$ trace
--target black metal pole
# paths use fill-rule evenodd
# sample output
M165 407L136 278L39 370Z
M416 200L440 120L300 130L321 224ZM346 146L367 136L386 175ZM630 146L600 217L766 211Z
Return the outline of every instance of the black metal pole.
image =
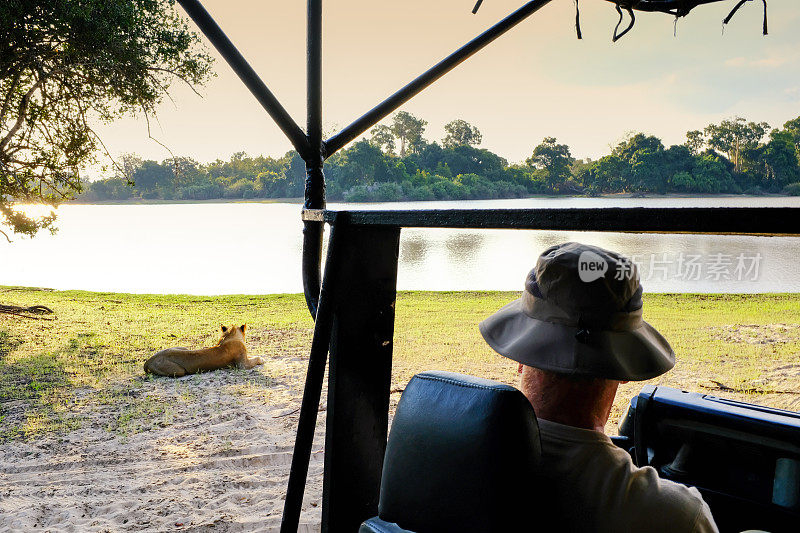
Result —
M307 124L309 152L306 158L306 175L304 197L304 209L324 209L326 203L323 167L324 157L322 135L322 0L308 0L307 7ZM312 316L316 316L320 289L320 262L322 245L323 223L305 221L303 231L303 249L302 272L304 291L307 306Z
M307 131L309 146L311 150L310 157L322 155L322 0L308 0L307 5ZM305 201L323 205L305 206L309 208L320 208L324 207L324 184L321 198L314 196L320 194L317 190L311 191L311 200L307 188Z
M330 298L322 292L320 280L320 264L324 222L304 221L302 272L305 298L308 308L315 320L315 325L298 425L281 525L281 533L296 533L298 528L310 457L331 337L332 317ZM304 209L325 209L325 187L323 170L322 113L322 0L307 0L307 125L309 150L305 158L306 172ZM330 290L330 277L327 273L335 263L331 256L335 253L333 230L326 271L326 291Z
M336 251L336 227L331 230L331 237L326 264L324 289L319 293L319 305L316 315L315 325L298 425L281 525L281 533L296 533L298 527L317 417L332 329L332 294L336 289L332 280L334 276L330 274L336 263L333 255Z
M304 158L308 156L309 144L305 134L256 73L198 0L177 0L188 14L219 52L288 138L294 147Z
M330 156L430 85L454 68L493 41L550 2L552 0L532 0L448 56L382 102L348 126L325 142L325 158Z

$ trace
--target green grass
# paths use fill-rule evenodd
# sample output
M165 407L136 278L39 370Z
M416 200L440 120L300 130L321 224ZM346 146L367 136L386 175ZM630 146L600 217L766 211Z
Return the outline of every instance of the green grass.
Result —
M0 287L0 303L16 305L46 305L55 311L55 320L47 321L0 315L0 440L36 437L44 433L65 431L81 425L76 408L89 402L101 404L125 403L108 423L108 431L125 434L170 423L170 412L149 396L135 393L145 380L141 364L155 351L171 346L201 347L217 342L219 324L249 323L248 345L252 354L280 354L297 358L306 356L313 326L300 295L233 296L211 297L119 294ZM798 396L779 379L775 369L800 363L800 294L763 295L646 295L644 317L668 338L679 357L676 369L654 382L701 391L715 381L732 390L717 394L791 407ZM498 356L483 343L476 323L515 297L516 293L488 292L402 292L397 296L393 388L401 388L414 373L428 369L444 369L482 376L514 384L516 379L516 364ZM272 369L249 377L236 386L247 394L262 394L265 401L270 401L269 389L278 370ZM614 416L618 415L628 398L639 390L641 382L622 386ZM191 391L186 391L186 401L191 403Z

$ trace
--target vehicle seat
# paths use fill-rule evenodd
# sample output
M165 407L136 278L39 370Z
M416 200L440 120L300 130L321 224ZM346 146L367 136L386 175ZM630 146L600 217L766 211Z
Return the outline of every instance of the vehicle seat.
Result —
M530 520L540 505L544 517L548 509L546 488L537 480L537 467L541 452L537 421L531 405L522 393L515 388L485 379L446 372L424 372L413 377L400 399L389 437L383 467L378 516L363 522L359 533L511 531L523 528L527 531L539 530Z

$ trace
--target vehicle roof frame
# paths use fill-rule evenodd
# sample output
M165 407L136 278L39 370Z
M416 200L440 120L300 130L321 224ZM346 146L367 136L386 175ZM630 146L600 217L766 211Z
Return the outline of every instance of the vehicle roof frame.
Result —
M388 421L387 417L397 263L400 229L404 227L451 227L605 231L622 232L800 235L800 208L634 208L489 210L331 211L326 209L324 161L460 64L553 0L531 0L437 63L325 141L322 134L322 0L307 0L306 131L302 130L198 0L177 0L286 136L306 163L303 211L303 250L302 271L305 299L315 325L281 529L284 533L297 530L327 358L330 351L329 399L322 529L336 531L376 508L382 453ZM696 6L724 0L607 0L626 10L657 11L683 17ZM336 355L352 349L375 357L376 365L365 370L348 367L345 358ZM367 301L372 290L380 292L380 301L353 302L350 280L358 280ZM323 232L326 223L332 227L324 280L320 278ZM380 323L353 326L347 333L341 325L365 314L379 313ZM361 431L369 432L365 446L354 448L353 440L339 435L349 432L356 436ZM336 455L346 467L364 470L347 478L347 468L329 467L329 459ZM335 495L345 487L352 489L351 502ZM364 338L383 339L376 347L359 345ZM350 391L355 382L369 391ZM371 246L371 257L358 253ZM355 417L354 426L346 426L347 419ZM743 4L741 0L728 18Z

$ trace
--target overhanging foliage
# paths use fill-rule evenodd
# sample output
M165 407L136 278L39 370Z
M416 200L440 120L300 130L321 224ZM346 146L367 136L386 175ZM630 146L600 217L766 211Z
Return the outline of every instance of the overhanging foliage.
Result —
M210 57L198 47L198 38L173 9L172 0L6 0L0 3L0 215L13 231L30 235L52 224L54 217L33 218L14 207L13 203L42 202L55 205L81 191L80 169L97 161L97 152L107 152L91 125L97 121L109 122L125 114L152 115L157 104L165 97L172 81L180 79L191 85L202 83L210 74Z

